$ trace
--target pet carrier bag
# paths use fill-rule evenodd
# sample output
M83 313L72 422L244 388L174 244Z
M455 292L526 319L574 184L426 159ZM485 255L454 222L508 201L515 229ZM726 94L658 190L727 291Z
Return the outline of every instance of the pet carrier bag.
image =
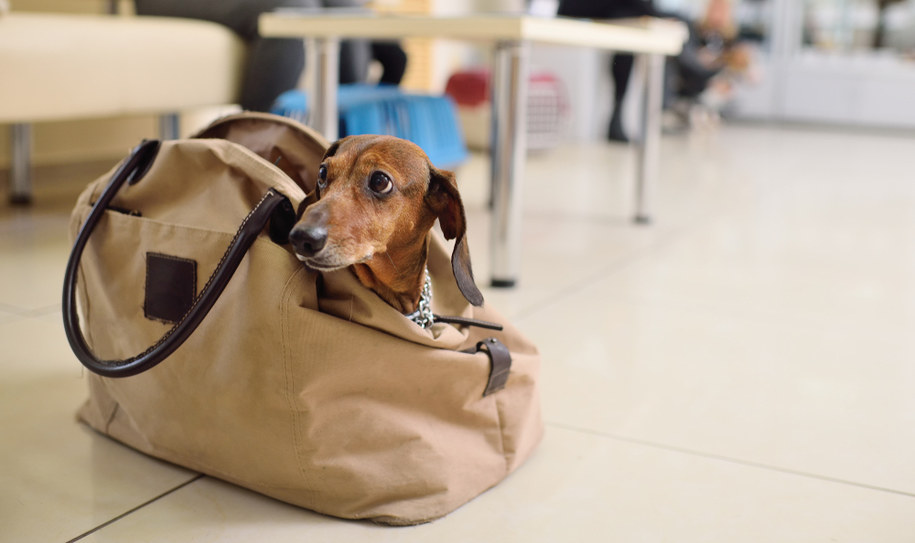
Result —
M489 306L473 307L464 300L452 275L447 246L438 235L430 235L429 263L435 313L503 324L503 331L440 322L427 329L414 324L360 284L349 269L320 274L302 266L286 241L300 204L312 190L327 142L295 121L266 114L245 113L219 120L192 139L142 142L116 169L90 184L78 199L70 223L75 242L66 271L63 300L65 328L74 353L89 370L89 397L78 416L96 430L142 452L321 513L393 524L415 524L445 515L505 478L529 457L542 434L537 384L539 356L534 346Z

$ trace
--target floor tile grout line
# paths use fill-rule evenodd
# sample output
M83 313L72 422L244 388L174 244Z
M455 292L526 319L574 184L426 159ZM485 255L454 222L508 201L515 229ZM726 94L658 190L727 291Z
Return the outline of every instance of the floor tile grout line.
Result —
M511 318L520 321L537 314L541 311L549 308L567 297L592 286L608 276L619 272L644 260L648 255L673 243L711 224L716 220L737 214L737 209L730 208L696 221L665 236L648 246L617 262L599 267L596 271L584 277L576 283L561 289L556 293L517 312ZM777 192L789 190L787 186L779 189L771 189ZM651 228L649 224L640 228Z
M61 304L59 303L29 309L13 306L8 304L0 303L0 311L7 313L12 317L15 317L25 319L41 317L56 313L61 311Z
M586 276L576 284L564 288L555 294L518 312L513 318L520 320L534 314L554 304L568 296L579 292L593 285L607 276L618 272L643 260L649 255L706 227L722 217L726 217L736 213L736 209L726 209L717 213L692 222L681 228L677 228L672 232L646 247L636 251L629 257L617 262L600 267L593 273ZM653 225L632 225L630 222L629 227L640 228L658 228Z
M132 508L107 521L102 524L91 529L66 542L67 543L74 543L99 531L128 516L153 503L172 494L177 491L199 480L206 476L203 474L198 474L187 481L152 498L147 501Z
M605 302L611 302L622 306L637 307L652 306L658 308L710 315L714 314L727 317L733 320L746 323L768 325L782 323L785 319L783 312L771 310L744 310L740 307L702 300L682 300L666 298L630 297L618 295L612 295L601 300ZM809 320L804 324L806 328L812 330L831 330L825 325L819 324L819 321L813 318L814 313L801 316ZM792 316L796 317L797 313L793 311Z
M593 286L600 281L631 266L635 265L657 250L671 244L704 225L704 220L702 224L693 225L675 234L668 235L647 247L636 251L628 257L624 258L617 262L601 266L596 270L575 283L567 286L540 301L533 304L517 312L513 317L517 322L531 317L573 295Z
M915 499L915 493L860 482L846 479L802 471L723 455L680 447L594 430L556 422L546 422L545 425L605 438L621 442L639 445L661 450L672 452L749 467L833 483L902 496Z
M0 302L0 310L14 316L25 317L28 310L18 307L4 303Z
M35 317L39 317L44 316L55 313L61 311L61 303L53 304L32 309L25 312L24 316Z

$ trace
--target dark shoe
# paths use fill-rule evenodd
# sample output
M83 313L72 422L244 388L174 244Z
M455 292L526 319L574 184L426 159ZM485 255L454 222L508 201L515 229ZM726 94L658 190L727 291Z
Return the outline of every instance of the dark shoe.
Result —
M624 132L620 115L617 114L618 108L616 108L612 116L607 133L607 139L610 141L628 143L629 139Z

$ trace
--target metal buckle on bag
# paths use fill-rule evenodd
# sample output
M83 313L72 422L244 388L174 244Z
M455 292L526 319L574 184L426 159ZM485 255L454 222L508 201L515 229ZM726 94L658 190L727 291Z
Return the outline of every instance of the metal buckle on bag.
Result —
M512 361L510 352L508 348L496 338L492 337L477 343L476 348L476 352L483 350L487 352L491 362L491 369L487 385L483 393L484 397L503 389L506 385L510 373Z

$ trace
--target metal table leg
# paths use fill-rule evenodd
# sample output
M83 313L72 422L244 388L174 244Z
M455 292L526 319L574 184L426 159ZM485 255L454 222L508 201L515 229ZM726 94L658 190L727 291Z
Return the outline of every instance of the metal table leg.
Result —
M337 95L339 76L339 58L340 40L336 38L316 38L308 42L308 48L315 51L315 55L309 54L309 59L314 59L314 64L306 67L312 74L309 91L311 104L308 124L320 132L328 141L332 142L338 139L339 122L338 113Z
M519 275L520 265L522 184L523 180L526 146L527 67L527 46L524 42L507 41L497 43L494 52L492 81L491 174L493 204L491 226L491 284L495 287L514 287Z
M160 138L164 140L175 139L180 138L180 116L177 112L159 115L159 132Z
M10 189L9 202L14 205L27 205L31 203L32 199L31 166L31 125L27 123L11 124L11 154L10 177Z
M657 179L660 152L661 120L663 101L663 84L665 56L658 54L647 54L642 56L646 62L646 74L643 87L644 97L641 115L642 131L642 140L638 145L639 156L635 192L635 209L634 222L638 224L647 224L651 223L650 205L653 189Z

